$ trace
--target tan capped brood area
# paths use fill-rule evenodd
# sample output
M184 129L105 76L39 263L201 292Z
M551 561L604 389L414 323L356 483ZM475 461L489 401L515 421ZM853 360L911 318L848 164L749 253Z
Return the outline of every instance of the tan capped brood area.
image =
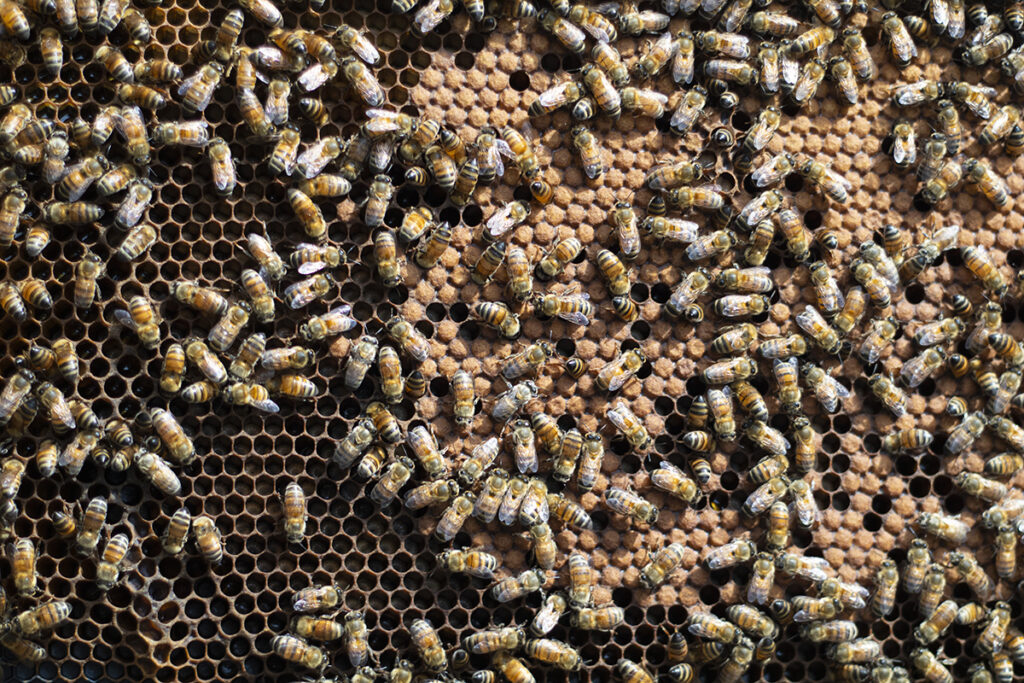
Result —
M1024 56L1024 5L1003 3L666 1L662 4L426 0L349 4L0 0L0 296L2 345L0 512L4 541L0 643L10 680L474 681L605 680L1012 680L1024 665L1016 547L1024 533L1021 310Z

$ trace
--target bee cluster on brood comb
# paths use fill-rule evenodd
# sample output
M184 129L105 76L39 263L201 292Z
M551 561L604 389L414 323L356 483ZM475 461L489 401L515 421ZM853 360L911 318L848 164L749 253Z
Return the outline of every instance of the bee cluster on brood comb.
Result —
M1021 154L1022 7L890 0L881 4L666 0L660 5L401 0L365 10L318 2L282 7L265 0L208 8L191 1L0 0L0 175L0 329L5 351L0 416L7 439L0 469L0 514L5 536L0 636L17 678L63 679L442 680L687 679L1010 680L1024 661L1015 586L1023 444L1019 303Z

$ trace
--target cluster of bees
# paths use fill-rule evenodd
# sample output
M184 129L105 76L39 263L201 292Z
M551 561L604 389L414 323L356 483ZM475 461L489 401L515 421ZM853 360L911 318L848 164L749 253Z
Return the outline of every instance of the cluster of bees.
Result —
M284 310L314 310L333 298L347 253L333 242L322 208L365 186L364 224L373 231L374 271L385 288L411 280L402 249L421 270L434 268L451 244L455 228L426 207L410 207L394 220L396 185L442 188L456 208L472 203L476 187L511 176L529 192L492 212L481 229L482 252L469 274L481 286L505 274L508 297L473 302L469 312L507 341L520 339L527 314L587 327L600 312L587 295L567 288L539 292L534 283L561 280L569 264L589 257L604 278L613 312L627 323L640 319L629 271L648 242L682 250L688 262L662 311L675 325L695 324L710 314L729 322L708 345L713 356L699 372L708 390L693 399L680 440L686 467L664 460L647 472L653 488L691 506L703 502L714 483L711 454L742 437L763 455L746 476L754 487L741 508L764 532L707 550L702 561L713 572L751 562L746 598L718 615L697 611L667 640L668 677L685 683L716 667L718 681L735 681L772 659L783 628L798 622L800 637L824 644L839 681L909 680L911 668L930 681L953 681L948 662L934 648L954 622L978 627L970 680L1009 681L1015 661L1024 663L1024 636L1011 626L1008 604L990 601L996 585L964 545L971 527L957 517L927 512L914 521L921 534L953 548L935 554L924 537L912 541L904 566L884 559L871 590L833 577L828 561L790 551L790 529L813 529L820 519L809 477L819 458L818 438L805 412L805 391L827 413L837 412L851 391L828 364L855 352L869 371L869 390L897 419L907 415L907 393L944 369L978 383L985 405L950 398L947 413L961 419L941 447L951 459L964 455L987 427L1012 449L955 478L962 491L989 504L980 525L994 534L996 574L1005 581L1015 578L1017 545L1024 532L1024 501L1000 480L1024 469L1024 430L1006 415L1023 407L1024 346L1005 331L998 301L1010 288L983 248L959 244L959 228L931 215L916 245L892 225L864 244L847 270L857 284L843 291L836 234L809 230L780 187L794 173L838 205L849 202L852 184L821 159L767 151L785 116L814 101L828 78L839 101L858 104L861 85L879 75L863 31L875 24L897 66L910 65L920 44L950 43L971 68L995 63L1018 91L1024 91L1024 8L1017 3L998 13L957 0L881 4L809 0L802 6L747 0L665 0L657 11L615 1L591 7L557 0L539 10L527 0L463 3L473 22L490 31L501 17L541 26L584 65L530 102L529 114L540 122L565 108L574 121L569 137L586 177L598 183L608 168L598 117L647 116L681 137L695 132L716 108L735 111L746 92L772 98L739 139L729 125L708 132L705 146L728 151L753 198L737 207L701 164L681 157L659 164L644 180L652 195L644 215L625 199L608 211L617 244L586 246L576 237L561 238L534 264L513 230L554 197L532 140L515 126L482 129L471 143L437 120L391 110L374 70L383 60L369 38L346 24L325 32L285 28L285 16L270 0L245 0L222 19L212 40L198 42L185 68L167 59L129 60L133 53L107 41L121 25L134 45L148 45L154 36L144 14L124 0L0 0L5 60L36 40L45 70L60 74L67 40L84 33L116 89L116 102L100 108L93 121L37 119L14 86L0 86L0 143L9 162L0 169L0 248L11 249L20 234L29 259L45 254L55 225L99 226L113 258L129 263L146 255L160 231L144 217L159 194L147 171L156 146L202 150L216 195L230 198L239 187L231 141L212 137L205 119L162 120L159 113L174 99L186 117L202 116L220 86L230 84L246 130L269 150L266 162L309 240L285 250L268 235L248 232L245 247L254 262L240 272L239 297L192 280L172 283L170 295L211 322L207 336L166 341L159 302L138 294L112 313L148 353L161 353L161 397L280 413L279 399L314 400L323 390L301 372L316 366L316 345L360 327L347 303L303 317L297 345L249 327L271 326ZM341 640L357 683L471 676L474 683L533 683L533 667L574 671L586 664L568 641L550 637L561 621L580 631L611 631L626 623L622 606L594 603L595 575L587 555L575 551L561 562L553 526L582 532L595 526L580 498L594 491L608 510L637 525L655 525L661 507L641 492L601 481L606 436L561 426L533 402L542 397L535 375L549 371L556 354L548 342L533 340L500 364L508 389L489 402L489 420L503 430L453 459L428 426L402 427L393 406L425 395L431 344L412 321L396 315L385 321L386 340L364 333L350 344L342 373L346 390L375 385L365 409L335 446L331 461L365 482L376 505L439 510L434 538L451 544L469 519L525 530L534 566L502 578L501 559L481 548L448 548L436 558L443 569L491 581L490 597L503 604L540 592L542 604L526 625L501 624L469 635L451 652L427 619L406 624L421 666L401 658L387 671L369 665L368 627L360 611L335 618L345 596L339 586L313 586L295 594L290 632L271 639L273 653L322 677L342 665L326 644ZM0 517L11 545L15 610L0 592L0 643L26 662L41 662L47 653L35 640L72 617L72 601L26 602L38 593L35 542L13 534L17 493L31 460L40 477L79 476L87 463L116 472L134 471L164 497L182 493L179 471L201 456L172 412L154 405L132 422L99 418L85 401L64 396L80 376L73 341L30 344L0 393L0 424L12 438L31 435L38 418L53 431L33 451L0 462ZM935 106L935 129L918 148L916 125L900 119L887 142L897 168L915 168L922 202L935 207L963 185L1006 212L1014 205L1006 183L984 158L962 156L968 145L961 111L984 121L976 142L1018 156L1024 147L1020 107L994 104L998 90L962 81L923 80L894 88L896 107ZM892 311L903 287L956 249L989 300L950 299L950 315L913 331L919 351L894 378L878 369L902 328ZM83 557L97 556L96 587L105 592L124 577L139 539L106 533L107 499L98 495L76 516L66 509L50 513L54 532ZM798 332L762 339L754 322L767 313L776 284L765 261L778 233L788 255L806 271L816 299L793 316ZM919 595L914 649L907 663L883 657L880 642L861 636L857 611L884 618L893 611L901 578L905 592ZM306 141L292 111L320 128L331 112L316 92L340 76L364 110L357 133ZM198 553L215 565L225 555L215 520L182 507L166 521L162 550L182 554L192 533ZM55 307L46 281L29 277L0 283L0 308L18 324ZM645 455L655 440L626 400L616 398L604 412L618 442ZM595 387L613 395L649 364L641 349L623 345L615 359L595 370ZM87 248L76 266L72 302L83 311L103 301L104 260ZM471 434L479 408L473 375L461 369L450 377L453 422ZM643 589L654 590L683 566L686 548L675 542L653 551L639 574ZM456 10L451 0L395 1L393 11L412 13L412 32L423 36ZM283 488L283 529L289 544L302 544L308 520L306 493L291 481ZM934 445L931 432L912 426L885 435L881 447L890 454L918 454ZM621 658L615 668L625 683L654 683L650 664ZM619 35L656 37L630 64L614 47ZM949 574L969 585L973 602L944 599ZM767 400L755 385L763 358L778 391ZM266 29L266 44L239 43L247 19ZM577 380L591 369L575 356L559 362L560 372ZM42 202L28 191L37 179L56 189ZM777 576L798 589L778 598Z

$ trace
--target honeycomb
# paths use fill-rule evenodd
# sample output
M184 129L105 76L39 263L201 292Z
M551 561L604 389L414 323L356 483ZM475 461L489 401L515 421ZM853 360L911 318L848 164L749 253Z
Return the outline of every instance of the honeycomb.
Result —
M538 593L511 604L497 604L484 581L437 569L436 508L412 513L393 503L382 510L367 497L369 486L330 462L335 442L347 432L374 393L375 380L350 393L340 373L350 344L363 333L383 336L383 323L397 312L430 341L430 358L419 367L429 381L427 396L394 408L403 428L428 423L454 459L503 429L488 417L494 398L504 390L500 361L520 348L469 318L472 302L503 299L504 273L482 288L468 277L482 250L479 227L499 206L530 195L509 180L479 187L470 206L457 210L437 188L401 187L385 221L397 227L404 210L425 202L455 227L451 246L429 271L405 263L405 284L388 290L376 278L371 233L359 217L368 182L357 182L347 200L325 208L330 240L348 249L350 263L337 271L340 284L318 310L347 302L362 327L320 348L309 376L324 391L310 402L283 400L279 415L163 399L156 388L169 342L205 334L211 323L179 304L169 293L175 279L195 279L241 298L237 285L242 269L252 266L243 235L263 228L278 248L308 240L287 201L285 184L265 169L271 145L253 139L235 104L233 86L224 84L202 116L232 147L241 189L225 200L211 195L209 166L200 150L169 146L156 149L150 171L158 196L147 215L160 237L143 257L127 264L112 257L122 237L115 228L54 226L51 242L35 260L13 246L0 264L0 279L42 278L54 299L53 312L20 324L0 319L6 366L34 340L68 337L83 361L74 397L87 401L99 417L132 420L145 408L168 407L191 436L201 457L180 471L182 490L177 499L157 494L136 474L103 470L90 461L80 475L41 478L31 465L17 497L16 537L40 539L40 588L51 598L72 600L73 617L45 642L49 659L39 665L7 664L6 680L294 680L304 674L271 653L271 637L287 631L293 591L315 584L337 583L345 589L344 609L364 611L381 668L414 653L406 627L416 617L432 621L448 649L491 624L527 623L541 603ZM536 379L541 396L528 406L557 418L560 427L604 433L608 447L598 487L578 499L594 520L593 531L558 530L558 571L571 551L584 551L599 576L594 600L624 607L627 622L610 633L584 632L559 624L551 634L579 648L588 680L607 681L622 656L664 671L668 632L683 627L690 614L742 602L749 569L708 571L700 561L708 549L742 536L760 538L761 521L745 519L739 509L752 487L745 473L759 458L746 444L720 444L710 461L716 476L708 500L688 507L650 486L646 472L664 458L682 465L689 457L679 442L692 398L707 390L699 374L720 321L709 318L695 326L666 319L660 309L691 264L680 249L646 241L631 273L640 319L628 324L613 316L605 288L590 258L580 257L547 290L582 289L601 310L587 328L525 314L522 340L551 339L559 357L584 359L590 371L577 381L551 367ZM533 127L544 179L555 188L552 204L538 206L510 238L535 261L558 240L575 235L591 250L617 242L607 215L618 200L646 206L645 174L660 160L683 152L701 159L738 208L750 198L732 165L732 153L706 145L709 130L722 125L742 134L766 100L746 97L732 114L709 106L707 116L682 140L668 134L663 120L628 116L591 122L610 169L598 183L586 180L569 140L570 117L564 110L528 121L526 109L538 94L581 67L580 60L526 21L501 19L492 33L481 33L461 11L421 38L382 0L375 7L334 1L320 13L284 6L285 26L318 30L346 23L369 33L386 58L375 72L393 108L442 121L470 141L485 126ZM944 373L911 392L907 416L895 421L869 393L864 365L853 356L840 362L838 376L855 391L837 414L823 414L805 390L804 407L821 442L818 466L807 477L823 519L813 532L792 529L792 550L826 558L838 577L867 586L885 556L902 563L920 511L956 513L973 526L983 507L952 484L959 471L980 471L985 456L1002 448L988 432L960 459L942 456L944 437L956 423L944 410L949 396L977 399L974 383ZM852 185L850 204L833 204L794 175L785 180L786 194L809 228L835 231L837 275L844 291L854 283L846 266L885 223L897 224L919 243L929 214L963 226L959 243L985 245L1006 278L1023 265L1024 160L986 154L1011 191L1013 210L998 213L986 199L961 191L933 212L915 201L916 181L886 156L884 140L902 112L890 103L890 86L926 78L996 84L1001 104L1014 96L993 69L965 68L947 46L926 47L905 70L894 66L874 24L865 31L880 76L860 89L860 103L842 106L827 82L807 107L788 111L768 150L827 159ZM56 78L43 70L37 46L18 67L0 66L0 82L14 82L37 117L68 122L77 115L91 121L116 95L90 40L66 41L66 63ZM97 496L108 497L107 529L136 538L139 556L123 582L104 594L95 587L95 561L77 559L53 532L52 513ZM913 331L948 311L952 294L963 293L978 305L985 295L956 252L948 252L895 300L893 314L905 326L879 369L893 374L914 354ZM109 36L130 59L164 57L184 66L198 42L211 39L231 6L178 0L145 9L155 40L143 49L131 45L123 25ZM611 397L594 386L593 375L623 348L640 347L650 361L621 392L655 440L646 458L635 453L602 419ZM807 271L776 246L766 260L778 285L769 313L754 319L762 338L795 331L791 316L814 298ZM212 568L192 549L176 558L163 553L158 539L179 506L210 516L223 536L225 560ZM749 674L769 680L821 680L829 676L824 647L801 639L793 625L781 634L775 658ZM531 565L527 536L469 520L453 543L495 552L508 576ZM884 656L909 660L917 602L900 590L897 609L884 620L857 616L861 634L880 641ZM364 109L340 78L320 89L331 115L323 128L302 121L302 140L356 133ZM154 300L164 321L161 349L148 352L116 323L114 310L138 293ZM100 304L82 312L72 305L74 269L86 246L108 263ZM610 513L598 501L608 486L635 487L662 510L650 529ZM308 495L310 519L303 548L284 542L280 495L291 480ZM672 541L686 545L682 568L653 593L640 587L639 571L653 551ZM473 375L479 410L470 435L455 429L448 378L460 367ZM881 436L911 425L936 433L932 447L920 457L880 453ZM291 343L307 313L279 306L275 322L251 326L279 345ZM957 624L939 648L966 675L973 631ZM991 571L990 534L972 528L967 545ZM1003 321L1016 338L1024 332L1016 297L1003 301ZM626 36L615 42L628 64L644 52L644 41ZM265 43L266 30L248 18L240 42L253 47ZM36 208L53 197L53 188L35 180L26 184ZM764 365L752 382L779 413ZM32 458L40 438L34 435L16 440L16 454ZM778 579L772 597L802 593L805 585ZM162 122L187 119L173 98L158 115ZM999 581L997 594L1021 612L1012 584ZM953 598L970 598L966 585L950 581ZM0 577L11 575L7 558L0 560ZM776 414L771 425L785 430L787 419ZM472 668L486 668L487 659L473 656ZM497 465L515 467L503 451ZM973 141L967 152L986 155Z

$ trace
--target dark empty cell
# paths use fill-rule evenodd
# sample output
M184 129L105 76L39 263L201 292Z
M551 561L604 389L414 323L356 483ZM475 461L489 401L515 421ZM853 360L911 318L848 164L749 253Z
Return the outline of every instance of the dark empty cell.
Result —
M925 474L931 476L936 474L942 469L942 462L940 458L932 455L925 455L920 458L919 465L920 470Z
M882 522L881 518L875 513L868 513L864 516L863 525L864 529L870 532L878 531L881 528Z
M925 477L920 476L912 478L908 488L913 497L922 498L928 495L931 489L931 484L929 479Z
M895 465L895 469L901 476L908 477L914 474L918 468L918 462L914 457L907 455L896 457Z
M509 80L509 85L515 90L521 92L527 89L530 85L530 78L527 72L522 70L511 73Z
M876 453L880 450L881 444L881 438L876 434L869 434L864 437L862 441L863 446L866 451L872 453Z
M883 515L889 512L892 506L892 500L888 495L882 494L878 494L872 500L872 509L878 514Z
M456 54L454 61L456 66L460 69L464 70L468 70L474 67L475 63L475 57L472 52L467 51L463 51Z
M834 494L832 498L832 507L838 510L843 511L849 508L850 500L849 495L842 491L841 491Z
M840 473L846 472L849 469L850 465L849 457L841 453L836 455L832 458L831 467L835 472Z

